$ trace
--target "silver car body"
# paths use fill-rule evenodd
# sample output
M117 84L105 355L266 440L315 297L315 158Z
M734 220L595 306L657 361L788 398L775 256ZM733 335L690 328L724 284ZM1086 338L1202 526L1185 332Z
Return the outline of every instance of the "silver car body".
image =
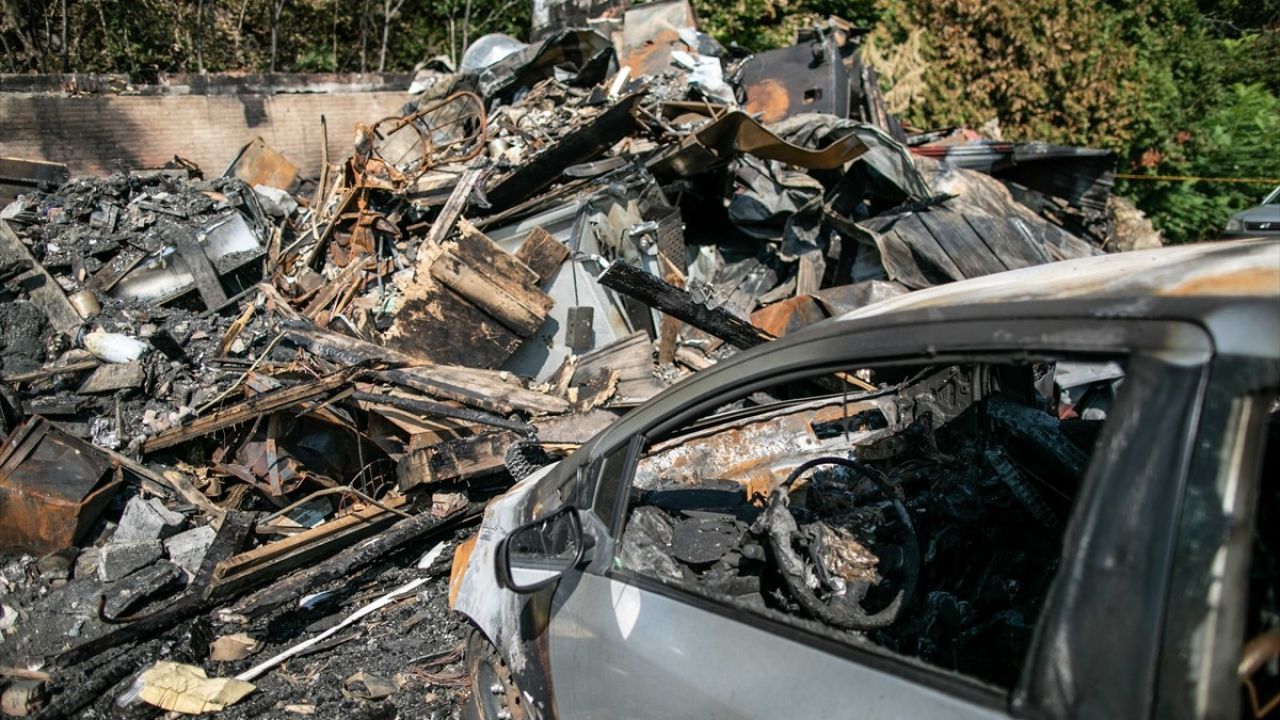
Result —
M451 584L452 603L505 655L537 717L728 718L833 717L886 718L1010 718L1009 696L1005 691L904 658L876 651L846 652L849 638L823 642L745 621L748 611L654 591L611 572L613 541L594 514L580 510L585 533L600 546L586 572L569 571L554 586L523 595L502 587L497 574L499 545L513 530L562 506L600 450L584 446L576 478L567 482L555 464L540 470L489 504L476 537L457 552ZM947 306L1020 301L1065 294L1098 299L1099 317L1142 316L1147 307L1138 297L1280 297L1280 244L1267 241L1241 241L1070 261L967 281L892 299L832 321L855 329L867 319L901 311L927 317ZM1260 331L1237 339L1242 354L1274 355L1269 338L1280 338L1280 313L1254 312ZM631 414L658 418L656 404L691 403L699 383L686 380ZM1195 355L1207 357L1205 337L1193 329L1187 340ZM1219 336L1219 351L1236 351L1230 333ZM1019 331L1017 321L1008 323L1008 336L1037 330ZM618 443L608 429L594 441ZM1078 342L1068 334L1062 342Z

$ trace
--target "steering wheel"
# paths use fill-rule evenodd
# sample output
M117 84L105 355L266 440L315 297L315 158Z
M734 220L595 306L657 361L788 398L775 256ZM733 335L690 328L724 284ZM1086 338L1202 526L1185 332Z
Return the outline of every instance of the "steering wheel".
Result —
M920 554L917 535L906 507L896 496L883 474L854 459L832 456L814 459L799 465L770 495L766 507L759 520L767 534L769 545L786 584L792 595L806 611L826 623L843 629L859 631L886 627L894 622L914 591L920 573ZM789 509L791 484L809 470L822 465L838 465L852 469L872 481L891 502L909 537L903 544L905 578L901 588L887 607L870 615L860 605L864 592L848 592L824 601L807 585L805 563L793 547L793 538L800 530Z

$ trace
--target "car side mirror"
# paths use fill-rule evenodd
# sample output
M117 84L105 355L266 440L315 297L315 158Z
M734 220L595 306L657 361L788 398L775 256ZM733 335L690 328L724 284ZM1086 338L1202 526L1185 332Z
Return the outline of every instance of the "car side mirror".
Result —
M498 553L500 563L499 576L504 586L518 593L529 593L549 585L580 561L585 549L581 524L575 509L570 507L516 529L503 541Z

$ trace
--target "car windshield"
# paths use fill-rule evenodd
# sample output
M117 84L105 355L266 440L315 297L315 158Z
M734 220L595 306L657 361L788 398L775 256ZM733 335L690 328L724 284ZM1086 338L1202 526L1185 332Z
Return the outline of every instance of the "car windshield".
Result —
M1261 205L1280 205L1280 186L1278 186L1272 190L1262 202Z

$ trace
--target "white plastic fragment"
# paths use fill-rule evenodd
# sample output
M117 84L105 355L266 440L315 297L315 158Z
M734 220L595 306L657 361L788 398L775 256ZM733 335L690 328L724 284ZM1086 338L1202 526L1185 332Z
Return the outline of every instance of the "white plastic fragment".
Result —
M432 566L440 557L449 544L448 541L442 541L430 549L421 557L416 565L417 569L426 569Z
M110 333L100 329L96 329L83 337L83 347L102 361L113 363L125 363L137 360L143 356L149 349L149 345L131 336L119 333Z
M391 591L357 610L333 627L308 640L295 645L236 676L236 680L252 681L280 663L323 641L364 617L390 604L403 595L411 593L420 586L428 582L430 578L420 578L409 582Z

